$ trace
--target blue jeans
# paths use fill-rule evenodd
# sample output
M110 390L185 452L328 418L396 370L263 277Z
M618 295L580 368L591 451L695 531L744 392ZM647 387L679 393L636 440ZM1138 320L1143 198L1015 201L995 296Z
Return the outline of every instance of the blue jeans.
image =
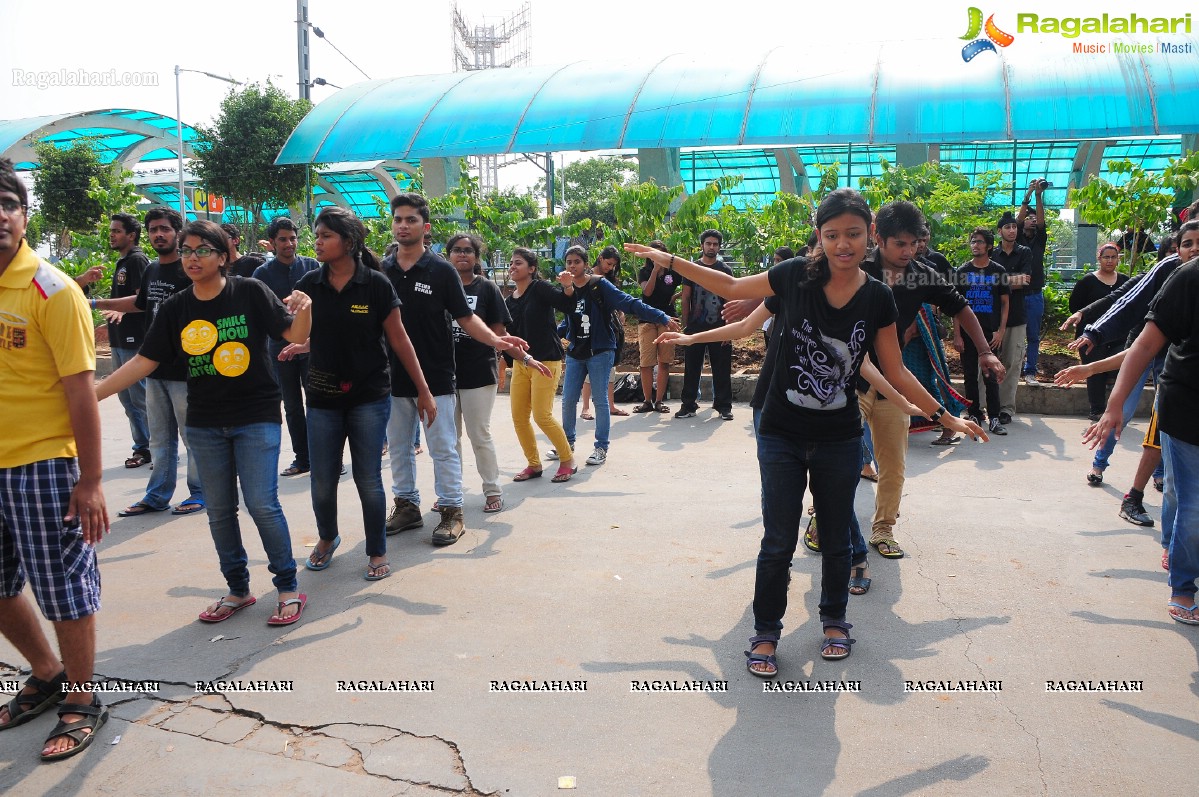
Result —
M308 357L301 357L286 361L273 360L275 376L281 390L285 417L294 455L294 464L303 470L310 466L307 425L305 414L305 399L302 386L308 381Z
M1026 329L1027 341L1027 348L1025 356L1025 363L1022 373L1026 375L1035 375L1037 370L1041 329L1045 308L1043 290L1028 293L1024 298L1024 303L1027 316L1027 325Z
M385 520L386 512L386 495L383 487L380 455L391 410L391 398L384 398L347 409L309 408L307 417L309 449L311 456L311 499L319 536L323 540L332 542L338 535L337 493L345 441L349 442L353 478L361 503L367 556L382 556L386 554ZM400 453L394 448L391 453L393 458Z
M196 459L206 499L209 527L230 594L243 597L250 593L250 577L238 519L238 485L239 481L246 508L258 530L273 578L274 585L279 592L297 591L296 567L288 525L278 498L277 473L282 429L278 423L263 422L230 427L187 427L187 435Z
M614 364L615 350L598 351L585 361L567 355L565 359L565 373L562 390L562 409L563 429L573 451L576 439L577 405L580 398L584 379L589 379L592 386L592 396L595 406L595 448L605 450L609 449L611 420L610 407L608 402L607 387Z
M782 619L786 610L791 564L797 544L803 511L802 500L805 488L810 487L819 523L822 565L820 616L822 620L844 620L849 596L848 586L851 563L850 526L861 461L861 439L857 438L834 442L812 442L758 433L758 455L763 494L764 533L758 557L753 607L756 633L776 635L783 629Z
M456 393L434 396L438 414L433 424L425 427L425 438L434 469L434 488L439 507L461 507L463 503L461 459L457 450L457 436L454 420L456 409ZM391 417L387 423L387 437L389 445L392 479L392 494L420 506L420 496L416 484L416 456L414 452L414 430L419 429L416 399L391 397Z
M179 452L177 438L182 438L188 457L186 480L191 500L204 501L204 495L195 457L191 454L186 428L187 382L152 379L146 379L146 397L147 417L150 433L150 448L153 465L143 502L158 510L167 509L175 492Z
M1164 356L1151 361L1125 401L1122 408L1123 428L1131 421L1134 415L1146 382L1150 377L1156 386L1164 361ZM1116 446L1116 438L1112 432L1097 450L1093 460L1093 467L1101 472L1105 471L1109 464L1110 457Z
M146 380L142 379L136 382L128 388L118 393L118 398L124 410L130 426L133 451L148 450L150 437L146 411ZM133 358L138 350L111 347L111 358L114 371Z
M1199 576L1199 446L1181 441L1161 432L1163 460L1165 464L1164 496L1162 513L1163 537L1169 552L1169 584L1173 596L1194 596L1197 590L1196 581Z

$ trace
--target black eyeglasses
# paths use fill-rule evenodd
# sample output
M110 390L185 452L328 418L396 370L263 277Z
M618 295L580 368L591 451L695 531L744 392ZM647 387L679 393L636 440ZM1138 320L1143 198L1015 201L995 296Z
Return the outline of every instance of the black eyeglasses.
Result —
M194 255L200 258L205 258L220 252L220 250L204 246L196 248L182 247L177 250L182 258L187 258Z
M463 255L472 254L477 254L475 250L471 248L454 247L448 251L452 254L458 254Z
M0 200L0 209L6 214L11 215L16 213L25 209L25 205L17 200L4 199L6 200Z

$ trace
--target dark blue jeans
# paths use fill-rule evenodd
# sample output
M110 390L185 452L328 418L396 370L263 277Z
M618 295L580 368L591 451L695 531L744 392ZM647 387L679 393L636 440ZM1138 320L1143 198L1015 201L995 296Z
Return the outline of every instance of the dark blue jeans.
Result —
M367 556L382 556L386 554L385 520L386 514L386 497L382 483L381 454L391 407L391 397L384 398L347 409L326 409L311 407L308 411L308 435L311 458L311 498L319 536L323 540L332 542L338 535L337 492L344 445L348 438L354 480L361 503ZM403 455L404 451L392 450L393 456Z
M207 505L209 527L230 594L241 597L249 594L250 577L238 519L238 483L240 483L246 509L254 521L268 559L268 569L274 576L274 585L279 592L297 591L296 567L288 526L277 495L277 475L281 430L278 423L262 422L230 427L187 427L186 432L191 451L194 455Z
M756 633L777 635L783 629L782 618L786 612L791 563L797 546L803 511L802 500L805 489L810 488L819 523L822 566L820 616L822 620L844 620L846 612L851 561L850 523L861 464L861 437L835 442L815 442L792 439L760 432L758 436L758 456L762 483L764 532L758 557L753 609Z
M308 357L301 357L286 361L274 360L273 364L276 378L281 390L286 421L294 456L294 464L303 469L310 467L307 424L305 414L305 400L303 390L308 378Z

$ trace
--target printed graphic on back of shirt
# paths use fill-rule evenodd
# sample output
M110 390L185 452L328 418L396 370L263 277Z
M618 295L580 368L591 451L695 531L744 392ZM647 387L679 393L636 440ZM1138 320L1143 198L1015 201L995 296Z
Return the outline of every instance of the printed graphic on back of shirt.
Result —
M799 329L792 327L789 332L790 346L787 356L792 377L786 395L791 403L807 409L822 410L842 409L847 404L847 387L853 379L854 367L860 358L866 335L865 320L855 324L848 343L822 334L805 319Z
M250 353L243 341L249 337L246 315L242 314L219 319L214 323L204 319L198 319L188 324L181 333L181 345L187 356L189 376L221 375L227 377L239 377L248 370L250 363Z

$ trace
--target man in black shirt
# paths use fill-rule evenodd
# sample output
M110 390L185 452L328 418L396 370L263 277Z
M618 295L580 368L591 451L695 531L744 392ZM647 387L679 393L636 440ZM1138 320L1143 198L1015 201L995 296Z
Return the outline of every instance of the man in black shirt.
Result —
M681 398L682 405L674 418L689 418L696 416L700 378L706 353L712 373L713 407L724 420L733 420L731 377L732 346L729 341L692 344L685 349L684 377ZM722 312L724 299L693 282L684 278L681 296L681 303L685 333L692 334L723 326ZM702 254L697 262L705 267L731 274L731 270L719 256L723 235L715 229L707 229L700 236Z
M1025 297L1027 350L1022 379L1029 385L1038 385L1036 377L1042 319L1044 315L1045 253L1047 242L1047 230L1043 194L1051 186L1045 179L1038 179L1030 184L1017 215L1019 231L1015 242L1030 248L1032 255L1032 266L1031 279ZM1029 200L1035 193L1036 211L1030 212Z
M227 274L243 277L252 277L255 269L265 261L265 257L258 253L249 253L245 255L240 254L239 249L242 236L239 228L233 223L224 223L219 226L227 234L229 241Z
M916 257L934 268L948 283L952 284L954 270L949 260L942 254L932 248L930 244L931 236L931 231L926 222L917 241L917 252Z
M640 377L645 402L633 409L637 413L655 411L664 413L670 410L664 402L671 366L675 357L675 345L671 343L655 344L657 337L668 330L662 325L639 321L638 332ZM642 301L650 306L663 311L668 316L675 317L675 296L680 285L679 277L648 259L639 271L638 278L642 291ZM656 240L648 245L665 252L665 244ZM657 369L656 392L653 372L656 365Z
M981 352L980 365L987 372L1002 373L1003 367L990 348L985 333L965 299L931 267L916 258L920 235L926 228L924 215L913 203L897 200L882 206L876 215L875 237L878 245L861 263L862 270L890 287L898 310L896 329L902 345L923 304L931 304L955 319ZM878 486L870 542L885 558L899 558L905 555L893 536L905 479L905 465L910 419L905 410L896 406L860 378L858 386L858 401L863 422L869 424L878 466Z
M178 439L182 439L187 449L186 424L187 401L186 360L181 358L170 362L162 362L146 381L146 402L151 451L155 463L143 499L119 512L120 516L133 516L167 510L176 487L178 458ZM146 313L146 326L151 325L160 306L173 294L190 286L192 282L184 272L178 248L183 222L181 215L173 209L156 207L149 210L144 217L145 227L158 258L147 265L141 288L135 295L93 301L93 308L127 313L137 312ZM188 448L187 483L190 496L172 510L172 514L191 514L205 509L198 471Z
M458 274L452 265L425 247L423 238L430 228L428 203L420 194L405 193L391 200L392 231L399 248L383 261L384 273L394 286L401 303L401 317L437 407L438 420L426 427L426 439L434 467L434 483L441 520L431 539L436 546L455 543L464 532L461 460L454 422L456 402L456 377L453 320L470 337L492 348L508 350L520 359L527 345L519 337L499 336L472 312ZM388 535L423 526L416 481L415 432L417 428L417 386L392 354L392 404L387 433L391 462L394 507L387 520Z
M1005 212L998 223L999 241L989 257L1004 268L1010 293L1009 312L1005 334L999 352L1006 374L999 385L1000 407L999 423L1006 425L1010 423L1015 412L1015 399L1027 343L1026 309L1024 299L1031 283L1033 270L1032 252L1029 248L1015 242L1020 228L1015 217L1009 212Z
M112 214L109 231L109 246L119 254L119 259L113 271L111 283L111 299L137 295L149 260L138 246L142 227L140 221L127 214ZM129 422L133 443L131 456L125 460L125 468L135 468L150 462L152 458L149 448L149 430L146 413L146 381L139 380L125 390L119 392L118 397ZM108 332L113 371L131 359L141 346L146 328L144 313L121 314L110 311L104 314L108 320Z

